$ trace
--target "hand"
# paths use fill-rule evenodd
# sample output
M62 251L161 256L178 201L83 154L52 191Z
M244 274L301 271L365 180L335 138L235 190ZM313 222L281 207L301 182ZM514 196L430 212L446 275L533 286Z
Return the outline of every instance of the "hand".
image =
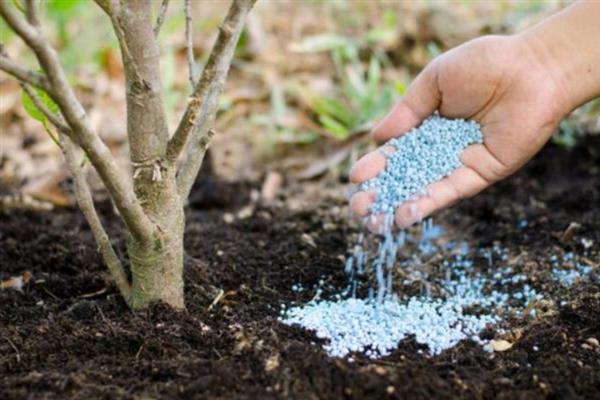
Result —
M561 84L527 44L516 37L489 36L473 40L440 56L430 63L416 78L403 98L371 133L376 142L384 142L394 137L400 136L419 124L436 110L444 117L473 119L481 125L485 142L467 147L460 158L464 165L445 178L427 187L428 196L421 198L414 203L401 205L395 212L395 222L400 227L406 227L438 210L446 207L461 199L473 196L497 181L507 177L528 161L547 141L562 118L570 110ZM375 176L385 167L386 159L382 151L374 151L364 156L353 166L350 176L351 181L358 184ZM368 215L370 205L377 193L358 192L350 199L350 207L356 213L362 216Z

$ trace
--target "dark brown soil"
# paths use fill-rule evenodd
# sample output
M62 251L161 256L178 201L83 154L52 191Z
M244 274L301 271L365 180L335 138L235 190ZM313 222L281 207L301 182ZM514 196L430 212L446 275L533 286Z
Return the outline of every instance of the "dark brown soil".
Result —
M257 207L250 217L224 223L224 213L235 213L249 202L249 184L229 185L213 181L198 184L188 215L186 276L188 313L177 313L161 305L139 314L130 313L109 283L87 227L79 211L66 209L46 213L22 211L0 211L0 280L30 271L34 277L22 292L0 289L0 399L267 398L404 398L415 399L478 398L522 399L539 398L600 398L600 348L590 338L600 339L600 284L580 283L564 293L565 305L527 322L514 322L515 345L506 352L490 354L468 340L434 358L418 354L416 341L403 342L398 351L383 360L371 361L359 356L354 363L327 357L312 334L276 322L280 303L311 299L311 291L296 293L290 289L295 282L310 286L322 279L340 287L344 285L341 256L346 253L347 237L354 230L335 209L343 203L329 200L309 211L290 212L283 208ZM572 152L549 145L525 170L476 198L463 203L438 218L447 227L461 233L474 245L488 245L499 240L513 255L524 254L520 266L533 271L548 269L547 256L552 251L583 252L581 237L594 241L589 258L598 263L600 240L600 138L588 138ZM573 241L563 244L558 239L571 221L582 224ZM108 204L100 205L111 231L119 232L119 226ZM221 288L225 293L218 305L209 307ZM528 219L528 228L517 229L517 220Z

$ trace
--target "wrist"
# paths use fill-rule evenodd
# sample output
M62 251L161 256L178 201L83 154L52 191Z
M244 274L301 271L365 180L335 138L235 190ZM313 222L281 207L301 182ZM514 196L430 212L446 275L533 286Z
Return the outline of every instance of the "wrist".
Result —
M596 24L600 17L600 2L581 0L548 19L521 33L514 35L514 38L536 64L546 72L551 85L556 88L556 100L561 103L562 113L567 114L589 100L600 95L600 48L597 44L597 39L600 35L600 24Z
M523 63L523 77L529 81L535 81L540 89L540 95L543 95L542 101L546 101L549 106L549 111L552 118L557 123L561 120L577 107L577 97L569 81L566 67L560 58L549 48L548 43L545 39L539 35L532 35L527 31L511 37L517 50L518 56Z

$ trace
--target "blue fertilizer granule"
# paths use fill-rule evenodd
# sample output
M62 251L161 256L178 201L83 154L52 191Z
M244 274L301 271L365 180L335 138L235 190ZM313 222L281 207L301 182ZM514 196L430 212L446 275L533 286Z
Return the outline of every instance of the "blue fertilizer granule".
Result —
M552 275L555 280L563 286L569 287L578 280L583 279L586 277L592 278L593 267L589 266L577 261L575 254L572 252L567 252L562 257L562 262L560 262L557 255L551 255L550 260L552 267Z
M307 329L314 331L319 338L329 339L329 343L325 345L325 350L332 356L343 357L352 352L363 352L370 357L378 357L387 355L396 348L401 340L413 335L418 343L428 345L429 353L435 355L455 345L460 341L469 338L482 343L477 334L489 324L498 322L500 318L492 313L472 315L465 312L468 307L477 306L487 308L503 307L508 299L508 295L494 291L484 295L485 280L463 276L446 288L449 293L446 298L414 297L404 300L390 296L380 303L362 299L352 298L339 301L317 301L285 311L282 322L288 325L298 324Z
M362 183L358 189L365 191L372 189L376 190L376 198L370 209L372 215L380 214L389 215L400 205L419 196L426 195L425 190L427 186L446 177L462 166L460 155L467 146L478 143L483 143L483 135L478 122L461 119L448 119L435 114L428 118L418 127L413 129L401 137L392 139L386 144L395 148L394 152L386 155L387 159L386 166L377 176Z

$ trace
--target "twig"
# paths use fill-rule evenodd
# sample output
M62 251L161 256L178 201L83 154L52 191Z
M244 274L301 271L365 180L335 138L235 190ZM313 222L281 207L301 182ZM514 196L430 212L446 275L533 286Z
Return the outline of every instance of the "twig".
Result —
M168 9L169 3L170 0L162 0L162 1L157 19L153 30L154 32L155 37L157 37L163 24L165 20L166 13Z
M193 91L195 82L195 67L193 49L193 39L192 24L191 7L190 0L185 0L184 4L185 20L186 51L189 71L189 80Z
M89 225L96 242L98 243L99 251L108 267L117 287L125 299L128 304L131 298L131 288L127 278L122 264L115 252L113 247L96 211L90 189L85 178L84 172L80 162L77 159L75 146L68 136L60 131L60 139L64 155L68 169L72 175L74 184L74 192L77 202Z
M32 71L15 62L2 53L2 45L0 45L0 70L1 70L13 76L19 80L26 82L31 85L39 88L49 93L51 89L47 79L42 75Z
M180 169L177 179L179 193L183 198L187 197L203 160L204 154L202 147L206 147L217 110L219 97L223 90L224 85L232 60L237 42L241 34L246 16L254 4L256 0L233 0L227 15L223 21L215 44L201 76L196 84L185 111L177 128L167 147L167 160L174 164L183 150L187 147L187 157Z
M66 161L67 167L73 177L74 183L74 193L79 206L89 224L95 239L98 244L100 252L109 269L118 288L127 302L129 302L131 290L122 265L113 248L109 238L103 226L95 209L92 196L84 174L83 168L76 158L76 148L70 138L71 131L67 125L55 114L48 110L39 97L27 84L21 83L23 89L29 96L34 104L39 110L59 131L61 147Z
M26 14L27 20L31 25L35 27L39 27L39 19L37 7L36 2L36 0L26 0L25 3Z
M0 14L16 34L22 38L35 54L48 79L50 86L48 93L58 105L62 114L73 133L73 139L86 153L90 161L95 167L131 233L137 238L150 238L154 231L154 226L144 212L133 190L130 179L124 176L118 167L116 161L108 148L92 129L84 109L78 100L68 80L56 53L43 34L23 20L7 1L0 1Z

